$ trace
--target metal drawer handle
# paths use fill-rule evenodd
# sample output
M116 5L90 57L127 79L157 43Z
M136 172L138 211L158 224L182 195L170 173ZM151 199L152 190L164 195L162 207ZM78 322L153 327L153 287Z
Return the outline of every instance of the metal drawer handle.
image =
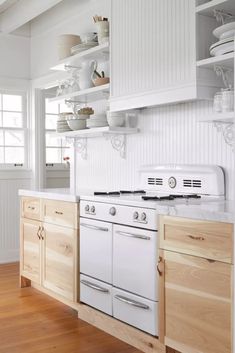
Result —
M90 282L85 280L81 280L80 282L86 286L95 290L105 293L109 293L109 290L100 286L94 284Z
M188 235L189 238L194 240L198 240L202 241L206 239L204 237L196 236Z
M114 297L118 300L125 303L130 305L136 307L146 310L149 310L149 306L131 299L125 297L120 295L115 295Z
M63 212L55 211L55 214L62 215L63 215Z
M28 209L35 210L35 207L31 206L28 206Z
M39 226L37 233L38 239L41 240L41 226Z
M120 235L133 238L147 240L151 240L151 237L138 234L129 233L127 232L117 231L116 233Z
M100 227L88 224L82 223L79 225L82 226L86 228L96 230L108 232L109 230L108 228L104 227Z
M41 239L44 240L45 231L43 225L41 228Z

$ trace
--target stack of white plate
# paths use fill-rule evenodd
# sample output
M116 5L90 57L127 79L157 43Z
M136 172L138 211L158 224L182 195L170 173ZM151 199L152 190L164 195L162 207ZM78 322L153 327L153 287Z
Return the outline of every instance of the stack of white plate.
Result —
M101 115L103 114L94 116L88 120L87 121L87 128L103 127L108 126L108 124L107 120L106 115Z
M59 134L60 133L68 131L71 131L70 127L69 127L66 119L68 119L66 118L72 114L71 112L71 114L67 113L61 113L59 116L58 120L57 118L57 125L56 130Z
M219 41L213 44L210 48L210 54L213 56L223 55L229 53L234 52L234 44L235 26L235 22L230 22L219 27L214 30L213 33L214 36L219 39Z
M89 42L80 44L79 44L75 46L74 45L71 49L71 55L74 55L84 51L92 48L98 45L98 42L92 41Z

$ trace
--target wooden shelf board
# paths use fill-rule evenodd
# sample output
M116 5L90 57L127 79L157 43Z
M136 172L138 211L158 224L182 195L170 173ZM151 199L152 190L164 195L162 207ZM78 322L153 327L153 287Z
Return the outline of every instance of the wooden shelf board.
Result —
M228 123L234 123L235 119L235 112L229 112L227 113L214 113L210 115L204 117L204 118L199 121L201 122L218 122L230 124Z
M66 65L79 66L79 64L85 60L91 59L95 60L103 57L104 56L109 54L109 43L106 43L102 44L74 55L59 61L59 63L51 68L51 70L58 71L66 71L65 66Z
M196 7L196 13L206 15L212 17L214 17L213 11L214 9L219 10L223 10L226 12L227 12L231 13L235 15L235 1L233 0L212 0L210 1L209 1L204 4L200 5Z
M55 135L60 136L72 138L89 138L101 136L107 134L118 134L122 135L135 134L139 132L140 131L136 128L118 127L110 127L108 126L104 127L100 127L88 129L72 131L62 133L58 133Z
M110 86L109 84L105 84L105 85L94 87L84 90L77 91L72 93L67 93L69 94L59 96L49 99L49 102L58 102L73 98L77 98L76 100L81 103L85 103L102 99L106 99L105 95L109 94L109 90Z
M213 69L214 67L214 65L219 65L224 66L230 68L234 68L234 52L232 53L230 53L214 57L212 57L198 61L197 62L197 67L205 68L209 68Z

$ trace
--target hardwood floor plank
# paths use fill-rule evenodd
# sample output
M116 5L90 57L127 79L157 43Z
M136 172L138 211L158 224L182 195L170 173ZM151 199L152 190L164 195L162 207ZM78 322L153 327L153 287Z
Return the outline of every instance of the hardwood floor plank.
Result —
M81 320L77 319L77 313L72 309L36 290L32 288L19 289L19 267L18 263L0 265L0 353L104 353L140 353L140 351L109 335Z

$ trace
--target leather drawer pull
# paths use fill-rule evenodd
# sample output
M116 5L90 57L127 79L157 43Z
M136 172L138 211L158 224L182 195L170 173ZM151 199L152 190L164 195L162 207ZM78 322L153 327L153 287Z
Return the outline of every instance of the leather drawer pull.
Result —
M63 212L55 211L55 214L62 215L63 215Z
M196 236L188 235L188 236L190 239L202 241L206 239L204 237Z

